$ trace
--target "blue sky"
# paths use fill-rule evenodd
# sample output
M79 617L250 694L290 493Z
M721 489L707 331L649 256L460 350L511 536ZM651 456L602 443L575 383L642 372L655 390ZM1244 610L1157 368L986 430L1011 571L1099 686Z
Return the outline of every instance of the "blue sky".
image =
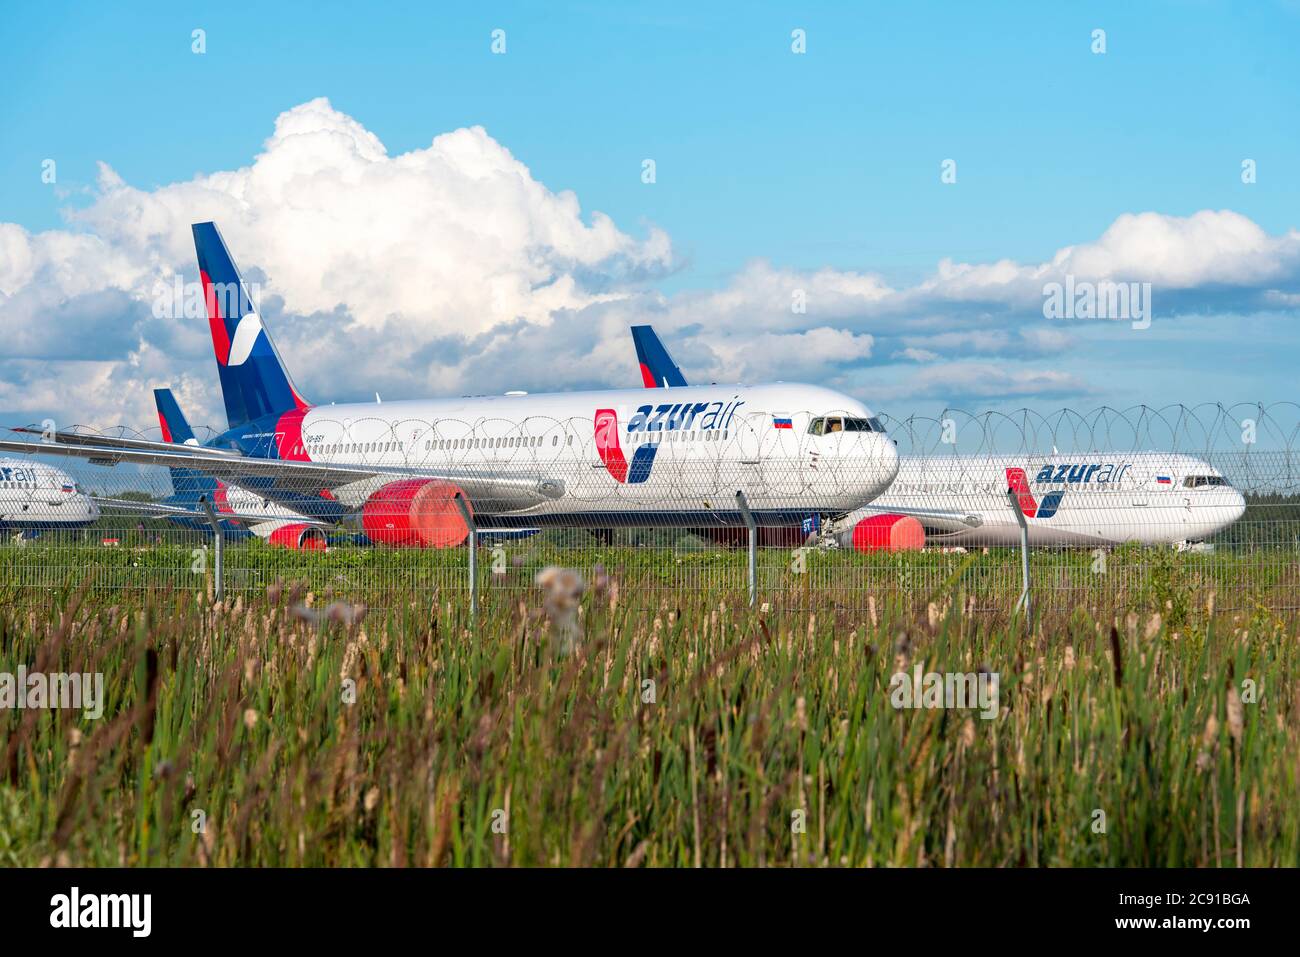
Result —
M478 124L551 191L573 190L585 216L598 209L638 240L656 226L672 239L674 260L647 284L669 298L726 290L755 258L797 274L827 269L880 276L899 289L924 282L940 261L1043 263L1067 245L1095 242L1122 214L1148 211L1179 218L1204 210L1232 210L1275 238L1300 225L1300 4L1188 2L1141 3L599 4L438 5L274 4L29 4L7 9L0 44L7 80L0 102L0 219L32 232L70 228L67 211L96 202L96 162L107 162L126 183L145 191L251 163L283 112L320 96L380 138L391 156L425 148L439 134ZM1261 310L1234 297L1162 327L1157 286L1157 326L1141 339L1112 324L1070 327L1070 346L1034 356L1011 354L989 360L1063 373L1071 384L1037 393L928 392L923 401L1042 405L1292 398L1295 310ZM859 367L837 367L834 379L869 400L875 382L892 408L907 395L911 367L892 362L875 324L876 349ZM679 322L678 352L708 344L708 311L694 324ZM58 161L58 190L40 182L45 158ZM490 55L490 32L506 29L507 55ZM941 184L939 163L956 159L958 183ZM807 54L789 50L793 28L807 30ZM1258 163L1258 182L1241 183L1242 158ZM190 52L194 28L207 31L207 53ZM658 164L653 187L639 179L645 157ZM1089 50L1094 28L1106 30L1106 54ZM1192 295L1179 295L1180 309L1197 312Z

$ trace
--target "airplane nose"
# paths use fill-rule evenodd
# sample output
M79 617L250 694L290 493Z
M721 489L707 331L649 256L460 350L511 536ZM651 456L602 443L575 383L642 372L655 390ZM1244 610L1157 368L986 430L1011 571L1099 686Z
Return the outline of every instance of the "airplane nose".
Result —
M1243 516L1246 509L1246 501L1244 495L1238 490L1234 489L1233 494L1232 517L1231 521L1235 522Z

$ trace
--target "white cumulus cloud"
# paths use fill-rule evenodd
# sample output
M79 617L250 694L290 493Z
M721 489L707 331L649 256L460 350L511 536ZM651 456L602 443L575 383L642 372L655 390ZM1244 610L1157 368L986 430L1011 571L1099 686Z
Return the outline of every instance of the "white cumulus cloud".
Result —
M305 395L314 400L442 395L492 391L639 384L627 326L651 321L693 381L810 380L866 389L883 382L873 371L895 364L897 395L1007 398L1084 393L1091 385L1053 365L1072 347L1076 325L1043 319L1043 286L1065 278L1152 283L1155 322L1208 309L1286 312L1300 310L1300 232L1272 235L1238 212L1206 210L1184 217L1148 212L1120 215L1097 239L1065 246L1039 262L960 263L945 258L920 282L898 286L870 268L795 270L758 259L716 288L662 294L653 283L679 267L669 235L652 225L633 236L602 213L584 211L575 193L551 190L480 126L434 135L428 146L395 155L358 121L318 98L281 113L262 149L247 165L145 190L124 182L104 160L89 206L68 212L68 228L36 233L0 222L0 409L29 421L52 414L61 421L144 426L155 421L150 389L171 384L197 421L222 426L206 321L201 318L158 318L152 308L161 288L197 278L190 224L217 221L246 277L258 286L263 316Z

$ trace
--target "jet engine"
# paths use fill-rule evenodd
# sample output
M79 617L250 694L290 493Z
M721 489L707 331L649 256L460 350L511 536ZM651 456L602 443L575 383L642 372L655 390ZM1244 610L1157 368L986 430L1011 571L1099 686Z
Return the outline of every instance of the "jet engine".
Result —
M921 523L914 517L899 514L883 513L867 516L856 523L846 537L853 548L860 552L921 550L925 544L925 532Z
M458 546L468 538L468 530L454 499L460 488L451 482L434 479L409 479L388 483L372 493L362 506L362 528L372 542L397 547L420 548L426 547L441 548Z
M281 547L294 550L325 550L327 546L326 536L320 528L303 523L286 523L274 529L267 538L268 544L275 547Z

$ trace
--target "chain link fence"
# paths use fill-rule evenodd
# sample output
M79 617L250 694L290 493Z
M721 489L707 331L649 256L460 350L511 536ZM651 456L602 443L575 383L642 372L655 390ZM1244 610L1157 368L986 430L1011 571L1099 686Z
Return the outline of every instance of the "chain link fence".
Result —
M1155 608L1176 614L1193 603L1216 602L1220 609L1294 611L1300 603L1300 485L1295 452L1300 406L1210 405L978 414L954 411L863 424L846 416L792 416L807 428L774 427L770 416L735 419L725 431L676 427L610 441L592 421L318 422L295 455L301 474L268 481L238 462L219 477L177 464L137 465L92 451L80 456L52 455L79 434L88 449L149 447L165 462L168 444L156 431L71 429L56 441L35 427L28 452L0 459L0 587L8 600L39 600L51 590L85 587L98 591L186 589L231 597L294 581L317 595L366 601L518 601L546 566L570 567L623 602L670 608L684 595L713 594L718 600L873 615L891 605L963 602L969 609L1010 616L1023 592L1022 540L1027 543L1031 595L1036 608ZM341 486L323 485L316 464L326 461L380 472ZM880 495L861 493L896 454L897 470Z

